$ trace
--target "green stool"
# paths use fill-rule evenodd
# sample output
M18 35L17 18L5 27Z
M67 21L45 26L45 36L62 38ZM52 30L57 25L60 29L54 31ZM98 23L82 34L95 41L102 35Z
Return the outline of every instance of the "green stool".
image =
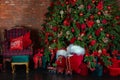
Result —
M29 73L29 56L25 55L21 55L23 56L12 56L11 66L12 68L12 73L16 72L15 71L15 65L25 65L26 67L26 73Z

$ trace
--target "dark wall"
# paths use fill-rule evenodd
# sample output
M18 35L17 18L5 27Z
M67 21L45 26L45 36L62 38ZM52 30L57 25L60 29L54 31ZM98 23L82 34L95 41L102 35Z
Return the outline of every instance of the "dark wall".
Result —
M50 0L0 0L0 29L3 28L8 28L8 29L16 25L24 25L34 28L38 28L38 30L43 22L44 16L44 14L45 14L50 3Z

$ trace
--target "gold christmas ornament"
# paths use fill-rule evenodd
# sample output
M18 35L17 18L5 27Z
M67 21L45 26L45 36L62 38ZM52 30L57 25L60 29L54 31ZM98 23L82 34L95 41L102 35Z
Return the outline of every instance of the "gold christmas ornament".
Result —
M67 35L66 38L69 38Z
M61 9L60 14L63 15L64 13L63 9L62 11Z
M73 12L76 13L76 11Z
M107 43L109 41L107 37L106 37L102 39L104 43Z
M70 35L70 31L67 31L66 34L69 35Z
M79 40L80 40L81 37L76 38Z
M50 29L54 28L52 27L54 26L50 25Z
M62 19L64 12L63 10L62 10L60 11L61 17Z
M92 39L92 35L89 35L88 38L91 39Z
M84 40L80 37L78 37L77 40L82 40L80 41Z
M96 23L100 24L100 20L96 20Z
M84 19L84 21L87 21L87 19Z
M105 10L107 11L103 11L103 13L105 16L109 15L109 11Z
M51 46L48 47L50 51L52 48Z
M73 20L74 23L76 23L76 20Z
M101 48L100 50L99 48L98 53L101 54L102 52Z
M82 37L86 34L82 33L81 36Z
M68 8L68 12L71 13L71 8Z
M63 33L62 30L59 34L58 32L58 37L61 37Z
M78 9L83 9L84 7L84 5L82 3L79 7L78 5Z

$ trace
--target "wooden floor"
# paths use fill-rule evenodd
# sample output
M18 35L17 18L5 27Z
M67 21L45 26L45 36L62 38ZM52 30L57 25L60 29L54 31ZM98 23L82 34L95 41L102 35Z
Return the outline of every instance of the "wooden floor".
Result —
M105 75L101 77L86 76L82 76L75 74L71 75L73 76L67 75L63 75L59 74L51 73L46 70L40 69L34 70L30 70L29 74L26 74L24 69L20 69L16 70L15 74L13 74L12 75L11 70L5 71L7 72L0 72L0 80L120 80L120 77L111 77L107 75Z

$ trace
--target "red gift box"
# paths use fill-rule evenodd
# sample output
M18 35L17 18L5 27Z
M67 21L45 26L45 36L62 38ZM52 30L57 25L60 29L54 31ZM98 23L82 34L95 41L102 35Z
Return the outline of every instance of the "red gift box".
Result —
M112 59L112 64L113 62L112 66L109 67L109 74L112 76L120 76L120 60L114 59Z

